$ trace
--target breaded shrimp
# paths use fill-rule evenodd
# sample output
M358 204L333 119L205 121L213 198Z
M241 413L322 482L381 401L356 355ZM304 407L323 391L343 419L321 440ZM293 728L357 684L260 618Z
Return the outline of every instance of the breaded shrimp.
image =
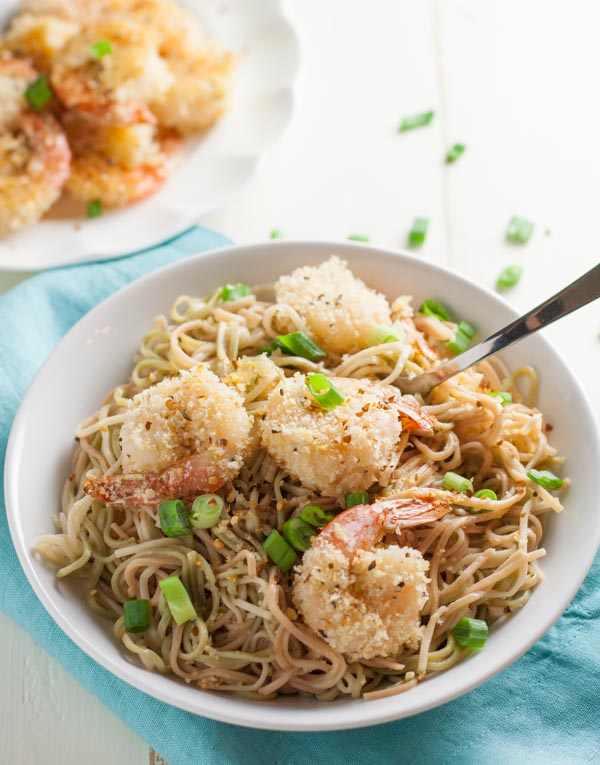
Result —
M452 509L433 498L429 500L415 499L392 499L354 507L340 514L323 529L296 569L292 593L294 603L308 625L338 651L352 660L396 656L403 647L411 649L418 647L423 631L419 615L428 599L428 563L417 549L392 545L377 548L377 543L385 534L398 532L407 527L435 521Z
M104 10L101 0L21 0L20 13L29 13L35 15L52 15L62 19L74 21L78 23L88 23Z
M306 323L308 332L318 345L330 353L338 355L357 352L371 343L374 328L378 325L390 325L390 307L386 298L368 287L349 270L347 263L335 256L317 266L304 266L279 279L275 285L275 293L278 302L287 304L294 308Z
M366 379L330 378L345 398L344 402L331 410L322 409L308 390L305 376L297 372L293 377L283 380L269 396L262 428L262 444L273 460L305 486L329 496L340 496L350 492L364 491L376 482L382 482L395 466L399 455L399 441L403 429L419 429L431 434L436 423L435 419L425 414L411 398L402 396L396 388Z
M198 367L172 378L168 378L134 396L127 411L120 431L122 475L89 476L84 485L87 494L102 501L152 505L168 499L181 498L189 501L202 492L214 492L240 471L250 443L251 419L244 408L241 396L232 388L227 386L205 367Z
M159 45L159 51L163 57L177 57L199 51L207 45L207 37L198 17L178 2L171 0L112 0L114 8L124 11L132 16L140 23L150 25L158 29L160 38Z
M6 32L0 40L0 51L5 50L30 59L36 68L42 71L47 71L53 59L64 46L66 42L77 34L80 28L78 23L51 14L37 15L29 13L21 13L13 18Z

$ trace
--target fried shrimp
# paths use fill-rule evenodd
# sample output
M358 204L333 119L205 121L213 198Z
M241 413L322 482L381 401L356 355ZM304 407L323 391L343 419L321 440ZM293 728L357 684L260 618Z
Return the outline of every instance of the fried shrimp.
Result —
M30 59L36 68L43 71L48 70L53 59L69 40L77 34L80 28L78 23L52 14L36 15L29 13L22 13L14 17L0 42L0 51L5 50Z
M322 348L333 354L341 355L355 352L370 345L375 326L390 324L390 307L385 297L369 288L348 269L346 262L335 256L317 266L304 266L279 279L275 285L276 301L293 307L306 324L307 331Z
M308 625L338 651L355 660L394 656L404 647L411 649L418 647L423 633L420 614L428 599L428 563L417 549L394 545L375 547L383 535L400 532L404 528L437 520L450 511L450 507L434 499L391 499L354 507L340 514L323 529L296 569L292 593L294 603Z
M375 481L385 486L401 455L400 439L403 431L418 429L426 433L432 433L436 423L435 419L424 413L412 398L403 398L397 389L368 379L330 378L345 398L344 402L333 409L323 410L307 389L305 376L298 373L291 377L283 380L269 396L262 428L262 444L273 460L303 484L328 496L339 496L350 492L367 490Z
M169 378L135 395L124 415L120 433L122 475L88 476L83 490L89 495L105 502L126 502L130 504L154 504L177 496L189 500L203 492L214 492L240 471L250 443L251 420L237 391L227 386L205 367L199 367Z

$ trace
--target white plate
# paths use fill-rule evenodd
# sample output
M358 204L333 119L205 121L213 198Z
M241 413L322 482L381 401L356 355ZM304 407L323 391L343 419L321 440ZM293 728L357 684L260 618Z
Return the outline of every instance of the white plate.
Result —
M129 285L96 307L69 332L46 362L23 401L10 436L5 469L7 514L14 543L25 573L44 606L63 630L89 655L120 678L146 693L193 713L231 723L260 728L313 731L359 727L401 718L437 706L475 687L521 656L557 619L573 597L588 570L600 540L597 483L600 450L594 417L580 387L558 354L539 333L502 355L513 369L532 362L541 373L540 404L554 426L552 441L567 458L567 472L573 482L565 501L566 512L550 517L544 543L549 553L541 562L545 577L525 607L491 632L485 650L401 695L367 702L361 700L325 702L289 697L267 702L256 702L202 690L140 668L125 658L107 623L89 610L74 584L56 580L53 572L32 553L37 535L52 528L51 517L57 510L61 488L68 469L76 424L96 409L108 389L130 376L132 354L157 313L166 312L179 293L203 295L224 282L266 283L299 265L318 263L335 251L348 260L353 271L387 295L414 294L416 304L427 297L443 301L487 334L515 318L515 311L498 296L449 271L409 255L348 243L297 243L284 241L241 247L232 247L190 258L153 273Z
M220 207L249 180L260 159L278 140L291 118L294 104L294 89L300 56L296 34L284 14L280 0L187 0L186 4L195 9L213 38L237 56L230 107L227 113L205 137L186 141L185 159L162 190L147 200L120 210L107 212L100 218L92 220L71 217L63 202L37 225L13 236L0 239L0 270L34 270L86 261L108 259L144 249L175 236L196 222L199 217ZM18 5L17 0L3 0L0 4L0 30Z

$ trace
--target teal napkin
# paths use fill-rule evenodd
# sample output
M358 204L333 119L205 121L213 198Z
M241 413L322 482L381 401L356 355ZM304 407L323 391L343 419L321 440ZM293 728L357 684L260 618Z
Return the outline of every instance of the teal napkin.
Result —
M293 734L249 730L200 718L160 702L124 684L89 658L53 623L32 591L19 565L7 528L4 506L0 503L0 608L31 634L40 645L173 765L359 765L401 763L430 765L438 763L573 763L600 762L600 564L598 560L569 609L550 632L518 662L478 689L438 709L407 719L374 728L335 733ZM126 259L55 270L35 276L0 298L0 454L4 457L10 427L20 400L38 368L65 332L95 304L134 278L193 253L226 245L227 241L220 235L196 228L169 243Z

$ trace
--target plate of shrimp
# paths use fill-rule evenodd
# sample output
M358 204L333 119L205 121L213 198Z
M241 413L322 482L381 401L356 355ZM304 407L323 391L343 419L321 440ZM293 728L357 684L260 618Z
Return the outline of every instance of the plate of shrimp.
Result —
M431 708L474 688L518 658L559 618L584 578L600 542L594 469L600 450L594 417L581 389L558 354L540 335L443 383L425 398L402 395L394 383L399 376L420 374L451 355L463 322L485 336L514 317L514 310L494 294L453 273L408 255L352 243L281 241L204 253L161 269L122 289L83 318L60 343L34 382L17 415L6 453L6 502L9 525L21 563L40 600L62 629L86 652L124 681L182 709L234 724L285 730L333 730L386 722ZM69 407L48 407L48 399L60 396Z
M219 207L248 180L262 155L275 143L292 116L294 83L299 59L297 40L277 0L265 0L256 11L240 0L49 0L16 0L3 5L0 15L0 176L0 268L28 270L117 257L152 246L185 230L204 214Z

